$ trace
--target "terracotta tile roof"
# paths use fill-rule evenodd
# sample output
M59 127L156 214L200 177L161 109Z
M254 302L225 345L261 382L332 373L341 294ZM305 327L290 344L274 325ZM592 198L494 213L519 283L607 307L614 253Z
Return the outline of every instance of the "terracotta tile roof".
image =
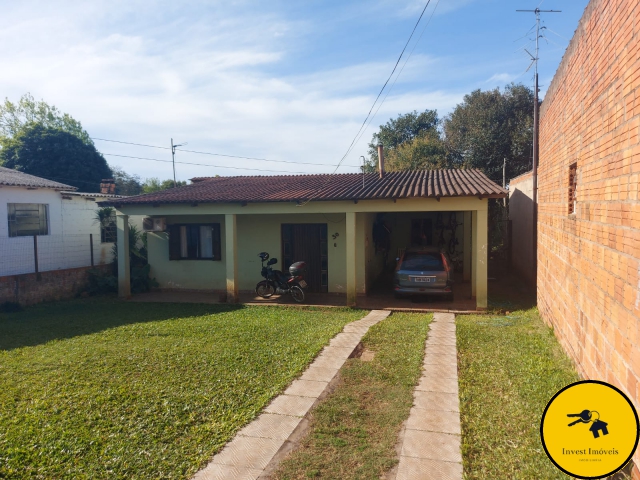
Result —
M0 185L13 186L19 186L37 188L50 188L58 190L77 190L76 187L71 186L32 175L21 172L17 170L3 167L0 167Z
M431 170L396 172L388 172L381 180L377 174L366 174L363 188L363 174L328 174L272 176L201 177L192 179L192 184L186 186L109 202L118 205L141 204L198 203L261 202L353 200L424 197L432 198L466 196L507 197L507 192L489 179L480 171L475 169L457 169L453 170Z

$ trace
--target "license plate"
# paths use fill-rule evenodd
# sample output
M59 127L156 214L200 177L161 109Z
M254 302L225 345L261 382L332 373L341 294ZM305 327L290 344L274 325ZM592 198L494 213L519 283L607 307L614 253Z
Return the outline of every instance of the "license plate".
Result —
M299 284L302 288L304 288L308 285L307 284L304 280L301 280L300 279Z
M425 277L413 276L415 277L410 277L413 282L420 283L428 283L435 282L436 278L437 277Z

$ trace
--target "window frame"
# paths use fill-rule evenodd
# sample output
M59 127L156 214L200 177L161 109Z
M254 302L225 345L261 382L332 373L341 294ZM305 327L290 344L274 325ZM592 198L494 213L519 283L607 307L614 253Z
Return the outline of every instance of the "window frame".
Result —
M109 221L106 225L100 222L100 238L102 244L107 243L117 243L117 231L116 216L115 214L109 217ZM113 240L107 240L109 234ZM112 230L111 234L109 232Z
M50 235L50 223L49 204L37 203L24 203L15 202L11 203L7 203L7 211L8 233L8 238L39 236L46 236ZM17 205L33 205L38 207L38 233L20 233L19 227L15 207ZM14 210L12 216L12 205Z
M167 231L169 238L169 261L185 260L208 261L221 261L221 232L220 223L215 223L188 223L172 224L167 226ZM202 226L207 227L212 227L212 257L204 257L198 256L200 253L200 230ZM182 241L181 227L186 227L187 243L187 256L183 258L182 253L183 248ZM189 247L190 240L193 240L193 235L188 232L197 229L198 234L195 236L196 242L196 255L192 255L192 247Z

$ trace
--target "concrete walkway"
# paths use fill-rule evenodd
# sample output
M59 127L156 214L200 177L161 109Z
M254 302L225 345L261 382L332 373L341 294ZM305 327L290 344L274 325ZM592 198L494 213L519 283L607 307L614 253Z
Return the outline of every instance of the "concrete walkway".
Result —
M390 312L386 311L372 311L365 317L344 327L343 332L337 335L308 368L299 379L294 381L283 394L275 398L255 420L241 430L212 460L208 465L194 476L192 480L250 480L267 477L269 472L273 471L280 459L293 449L305 428L307 421L304 417L329 392L331 383L346 360L353 354L361 339L371 326L386 318Z
M395 480L462 480L463 475L462 460L460 449L461 430L459 409L455 317L452 313L435 313L430 328L426 345L422 377L414 393L414 403L404 429L400 435L401 450Z

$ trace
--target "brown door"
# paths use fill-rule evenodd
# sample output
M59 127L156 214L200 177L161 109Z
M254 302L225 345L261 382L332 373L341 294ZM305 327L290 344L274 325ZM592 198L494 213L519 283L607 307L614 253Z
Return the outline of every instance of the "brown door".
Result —
M283 261L281 265L283 272L287 273L290 265L298 261L305 261L307 265L307 272L304 278L308 285L307 292L328 292L327 224L282 224L282 255Z

